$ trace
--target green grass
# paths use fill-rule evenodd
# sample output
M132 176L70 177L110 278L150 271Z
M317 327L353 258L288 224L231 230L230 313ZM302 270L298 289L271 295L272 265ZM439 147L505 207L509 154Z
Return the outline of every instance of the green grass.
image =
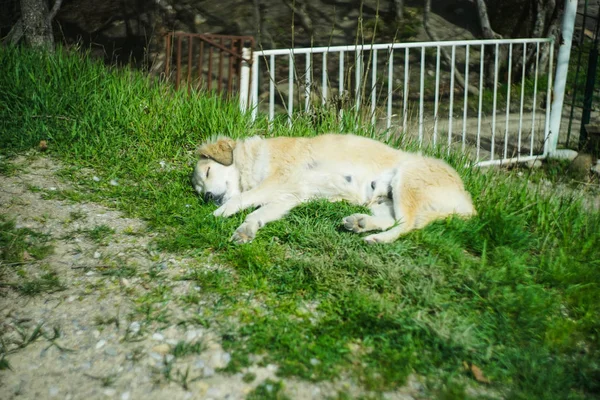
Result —
M426 377L428 390L437 398L467 398L467 388L484 387L507 398L585 398L599 395L600 265L600 213L584 208L578 196L560 195L545 190L525 173L469 170L460 156L452 155L448 161L457 167L473 196L479 215L468 221L449 219L410 234L391 245L367 246L359 236L340 229L341 218L360 209L344 203L311 202L296 209L286 218L263 227L254 242L238 247L227 241L246 213L227 219L216 219L210 214L216 207L198 200L189 183L195 148L205 138L221 132L235 137L267 133L263 118L254 124L231 103L200 93L177 93L132 71L108 69L87 59L60 52L51 57L8 48L0 51L0 138L3 156L34 148L41 139L49 140L48 154L69 164L79 186L77 198L104 203L146 220L152 230L160 233L156 243L163 250L179 252L226 266L215 270L198 269L182 275L216 300L205 307L205 316L222 329L222 344L233 356L227 370L233 372L250 363L250 354L263 355L263 363L278 363L280 375L315 381L335 379L341 375L354 377L364 389L378 392L402 386L411 373ZM332 131L374 135L368 125L354 129L355 121L349 116L340 121L326 116L317 121L299 116L290 128L284 120L273 123L273 135L307 136ZM194 293L178 299L163 284L138 300L138 312L148 320L166 324L170 319L163 303L173 300L185 308L198 299ZM466 362L478 366L492 383L478 383L462 365ZM101 181L96 181L85 168L92 168ZM261 396L269 392L264 385L255 392ZM187 385L187 375L181 372L181 385ZM273 384L275 399L282 390Z

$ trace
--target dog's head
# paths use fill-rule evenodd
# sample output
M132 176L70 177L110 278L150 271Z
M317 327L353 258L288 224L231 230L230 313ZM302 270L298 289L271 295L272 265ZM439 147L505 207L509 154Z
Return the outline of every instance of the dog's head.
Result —
M239 185L239 173L233 161L233 154L236 144L234 140L224 137L220 137L215 140L201 145L198 151L200 156L192 175L192 183L195 190L203 197L205 201L214 201L219 205L224 203L232 197L240 192Z

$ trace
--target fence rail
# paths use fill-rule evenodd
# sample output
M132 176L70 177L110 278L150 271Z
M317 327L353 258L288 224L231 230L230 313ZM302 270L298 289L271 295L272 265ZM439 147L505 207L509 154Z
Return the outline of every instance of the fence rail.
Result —
M334 108L342 104L370 120L376 129L391 135L402 133L414 136L423 145L447 145L448 149L456 147L471 152L479 165L517 162L547 156L548 146L554 46L553 39L537 39L462 40L455 41L339 46L255 51L253 56L250 100L254 120L262 113L270 122L279 115L286 115L291 123L295 112L308 112L317 107Z

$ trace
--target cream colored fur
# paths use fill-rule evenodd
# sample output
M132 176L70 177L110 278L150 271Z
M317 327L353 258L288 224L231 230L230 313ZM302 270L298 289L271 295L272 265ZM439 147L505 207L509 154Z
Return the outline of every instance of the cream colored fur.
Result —
M227 217L247 208L260 207L248 215L243 223L232 236L231 240L238 243L251 242L259 229L267 223L282 218L294 207L313 198L324 198L334 201L344 200L369 207L373 215L353 214L343 219L344 228L355 232L384 231L364 237L368 243L391 242L411 230L421 228L433 221L454 214L466 217L476 214L470 197L456 171L443 161L391 148L377 141L354 135L327 134L311 138L288 138L284 137L264 139L256 137L235 141L225 136L204 144L198 149L201 156L194 170L192 180L195 190L208 201L214 201L221 206L213 214L218 217Z

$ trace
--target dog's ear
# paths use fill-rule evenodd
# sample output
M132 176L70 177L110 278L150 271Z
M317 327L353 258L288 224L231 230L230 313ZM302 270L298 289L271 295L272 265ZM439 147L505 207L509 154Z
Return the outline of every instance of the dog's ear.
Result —
M229 138L219 138L218 140L212 143L208 143L201 146L198 151L199 151L201 157L209 158L221 164L226 166L230 166L233 162L233 151L235 147L235 141Z

